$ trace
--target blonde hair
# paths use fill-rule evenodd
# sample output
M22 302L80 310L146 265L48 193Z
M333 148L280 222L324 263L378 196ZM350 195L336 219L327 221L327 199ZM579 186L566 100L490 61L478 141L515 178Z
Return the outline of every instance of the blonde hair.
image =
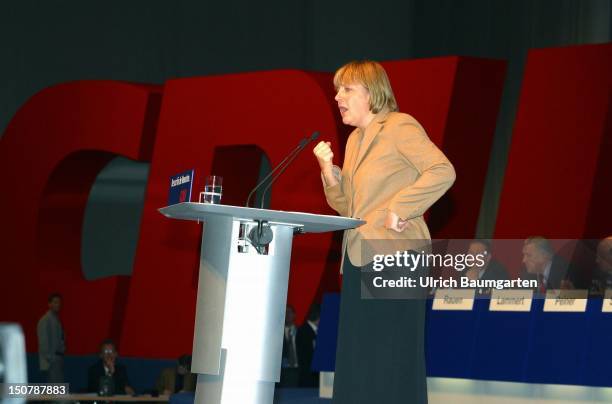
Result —
M392 111L398 111L397 103L387 75L383 67L375 61L364 60L362 61L352 61L339 68L335 73L333 81L336 90L341 86L356 83L363 85L370 94L370 110L375 114L385 109Z

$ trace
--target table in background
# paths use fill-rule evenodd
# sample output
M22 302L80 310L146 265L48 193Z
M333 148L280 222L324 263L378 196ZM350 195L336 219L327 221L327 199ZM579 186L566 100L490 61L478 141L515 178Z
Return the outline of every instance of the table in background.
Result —
M531 383L576 385L612 387L608 362L612 355L612 344L609 339L612 334L612 313L601 313L602 299L590 298L585 313L565 313L543 312L544 299L534 299L531 312L490 312L488 299L476 299L473 311L450 311L432 310L431 299L427 305L426 338L426 353L427 375L433 377L507 381ZM337 334L337 325L340 299L338 294L327 294L323 299L317 344L313 361L313 368L320 371L333 371L335 367L335 353Z
M134 396L128 395L100 396L96 394L92 394L82 393L83 394L53 395L46 395L32 396L28 397L27 401L39 401L82 402L80 401L91 402L95 401L104 402L167 402L170 400L170 396L166 395L155 396L147 395L138 395Z

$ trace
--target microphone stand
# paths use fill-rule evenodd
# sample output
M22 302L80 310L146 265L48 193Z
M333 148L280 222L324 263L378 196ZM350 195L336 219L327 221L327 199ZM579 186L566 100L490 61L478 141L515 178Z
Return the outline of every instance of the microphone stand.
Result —
M297 147L293 150L251 191L247 199L246 207L248 207L251 198L255 191L263 185L266 181L272 177L262 194L260 208L263 209L266 193L277 179L287 168L304 148L311 142L319 137L319 132L315 131L309 138L303 138ZM273 238L272 230L266 221L257 220L257 226L252 228L248 234L247 239L255 248L259 254L264 254L267 247Z
M306 146L306 145L315 140L319 137L319 132L315 131L306 141L306 142L300 145L295 153L293 153L288 161L270 181L264 190L262 194L262 198L260 206L262 210L264 203L266 194L272 185L280 176L293 161L297 156Z
M260 188L263 184L291 158L295 155L300 152L303 147L305 147L308 142L308 138L303 138L300 142L297 147L292 150L269 174L261 181L255 186L249 194L246 202L245 207L249 207L251 197L252 197L256 190Z

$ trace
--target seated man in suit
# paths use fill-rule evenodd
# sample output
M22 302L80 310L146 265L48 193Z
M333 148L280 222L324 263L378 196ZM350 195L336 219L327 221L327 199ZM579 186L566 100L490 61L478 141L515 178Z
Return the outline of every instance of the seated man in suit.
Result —
M278 387L297 387L299 379L298 361L296 343L297 327L295 323L295 311L292 305L286 305L285 322L283 338L282 356L280 382L279 381Z
M502 264L493 258L490 240L478 239L470 242L467 254L474 256L480 255L484 256L484 266L478 266L474 265L465 272L465 276L471 280L475 280L479 279L484 280L505 280L509 279L508 273ZM490 288L481 288L476 292L479 294L490 294L491 290Z
M308 317L302 326L298 329L296 337L297 357L299 365L299 387L319 387L319 372L315 372L311 370L311 366L314 353L320 315L320 309L318 304L313 304L309 310Z
M521 279L532 280L538 280L538 286L537 291L543 295L549 289L573 289L573 282L568 276L568 265L562 258L555 254L553 249L548 240L543 237L537 236L527 238L524 242L522 251L523 257L522 262L525 267L520 276Z
M168 395L181 392L194 392L196 385L196 376L190 372L191 362L191 355L182 355L177 360L176 367L163 369L156 384L157 390L161 395Z
M612 289L612 235L598 242L595 261L596 267L593 272L590 292L597 295L604 295L607 289Z
M127 371L124 365L116 362L118 356L115 344L111 339L106 339L100 345L100 360L90 367L88 373L88 392L96 392L102 395L127 394L134 395L135 391L129 384Z

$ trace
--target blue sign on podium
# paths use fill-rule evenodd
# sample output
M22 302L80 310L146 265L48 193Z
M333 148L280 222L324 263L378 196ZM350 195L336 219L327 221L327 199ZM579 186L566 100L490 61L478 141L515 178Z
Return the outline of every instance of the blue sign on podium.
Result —
M192 188L194 176L194 169L180 173L170 177L170 185L168 201L168 205L178 204L184 202L190 202L191 198Z

